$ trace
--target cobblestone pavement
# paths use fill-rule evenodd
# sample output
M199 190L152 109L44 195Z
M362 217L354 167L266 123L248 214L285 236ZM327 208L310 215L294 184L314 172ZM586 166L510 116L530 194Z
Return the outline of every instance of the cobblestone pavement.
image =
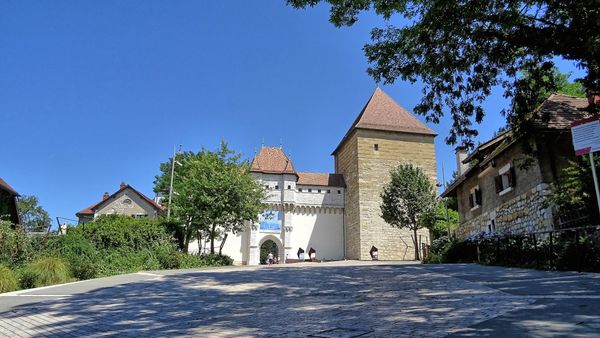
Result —
M600 333L600 276L595 274L556 273L471 265L424 265L388 262L334 262L309 265L302 264L273 267L151 272L112 277L73 284L0 295L0 337L51 336L55 337L100 336L295 337L400 337L404 336L435 337L446 336L571 335L592 336Z

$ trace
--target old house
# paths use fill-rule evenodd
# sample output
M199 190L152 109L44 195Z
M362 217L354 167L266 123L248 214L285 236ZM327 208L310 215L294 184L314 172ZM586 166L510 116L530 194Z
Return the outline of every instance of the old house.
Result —
M13 224L20 224L20 218L18 208L18 200L19 194L7 183L0 177L0 220L4 220L9 221Z
M88 222L101 215L115 214L124 215L128 215L134 217L145 217L156 218L162 211L162 207L154 201L129 185L122 182L120 185L119 190L112 194L105 192L103 196L102 200L76 213L80 224Z
M575 156L570 133L571 123L586 116L587 99L560 94L552 94L539 108L539 115L544 117L533 122L534 134L526 139L514 137L510 131L502 133L478 146L469 155L465 148L456 148L458 178L442 193L442 197L457 196L460 223L457 229L457 237L462 238L481 232L522 233L551 229L556 221L552 208L546 207L543 202L546 195L550 193L551 183L556 182L562 171ZM524 152L523 142L528 142L533 151Z

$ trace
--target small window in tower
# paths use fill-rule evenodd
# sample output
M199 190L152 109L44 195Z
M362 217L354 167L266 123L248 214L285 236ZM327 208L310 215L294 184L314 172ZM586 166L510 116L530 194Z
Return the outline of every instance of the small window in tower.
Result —
M379 150L379 145L378 144L374 144L374 150L377 151Z
M287 188L289 191L291 189L291 185L288 185Z

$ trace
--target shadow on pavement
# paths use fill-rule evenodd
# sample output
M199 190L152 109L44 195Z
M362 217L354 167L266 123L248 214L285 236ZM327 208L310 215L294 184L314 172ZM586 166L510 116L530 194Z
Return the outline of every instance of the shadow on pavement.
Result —
M83 335L90 334L171 336L175 335L230 336L320 336L324 337L383 336L441 336L453 332L462 335L503 335L507 325L518 329L521 335L536 335L541 331L530 322L552 322L553 332L564 334L587 315L598 323L598 307L576 302L563 309L559 306L565 301L528 299L522 296L545 279L555 288L544 286L550 293L565 294L598 290L597 275L583 283L577 278L561 280L559 284L552 284L553 272L541 277L532 276L527 270L510 270L472 265L434 266L409 265L377 265L379 266L270 268L254 270L192 272L165 276L160 279L137 282L100 289L66 298L19 306L0 314L1 319L29 324L22 328L33 335L44 333ZM479 284L502 282L511 279L513 284L485 287ZM493 289L514 288L514 294L499 292ZM587 333L592 326L580 325Z

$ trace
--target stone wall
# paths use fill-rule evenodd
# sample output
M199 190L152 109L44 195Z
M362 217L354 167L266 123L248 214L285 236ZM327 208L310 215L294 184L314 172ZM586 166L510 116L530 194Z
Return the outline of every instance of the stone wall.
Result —
M353 133L345 142L335 155L335 172L339 174L343 174L346 185L345 193L344 226L346 258L351 259L358 259L361 257L360 252L360 231L359 186L356 133Z
M351 259L370 259L369 249L375 245L379 251L379 258L385 260L414 260L414 246L411 232L395 228L386 223L380 216L381 193L384 185L389 181L389 173L391 169L401 163L410 162L422 168L435 184L437 179L436 172L434 140L433 136L394 132L366 130L359 129L353 133L351 137L336 155L336 170L344 174L347 186L346 215L346 229L347 257ZM422 230L417 234L425 244L429 242L429 234L427 230ZM356 167L356 171L346 169Z
M506 233L517 234L548 230L552 228L552 212L550 208L544 208L543 204L544 198L551 192L549 184L541 183L525 192L501 204L491 211L484 212L478 216L460 224L457 229L457 235L460 239L484 231L489 233L492 220L495 225L495 233Z

